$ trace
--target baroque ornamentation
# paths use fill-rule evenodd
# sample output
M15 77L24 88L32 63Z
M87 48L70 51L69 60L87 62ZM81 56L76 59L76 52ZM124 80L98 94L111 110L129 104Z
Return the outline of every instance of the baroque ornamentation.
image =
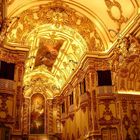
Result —
M133 132L137 140L139 139L139 137L140 131L138 127L134 127Z
M23 105L23 119L22 123L23 129L23 134L26 134L24 135L29 134L29 126L28 128L29 120L29 107L30 103L29 105L30 101L28 98L24 98Z
M94 89L92 92L92 95L93 107L95 113L97 109L97 104L96 91Z
M0 59L5 61L8 62L16 63L19 62L24 62L26 58L26 54L24 53L20 53L22 52L17 53L17 51L13 51L2 48L0 48Z
M133 124L137 125L138 123L137 124L138 120L138 115L136 110L134 109L132 109L131 112L131 117Z
M108 125L115 124L119 124L120 121L118 121L120 120L115 118L110 110L106 110L103 115L103 117L99 119L99 124L102 125ZM108 119L108 117L109 117L109 118Z
M50 89L54 88L52 87L54 86L50 83L49 82L47 78L48 77L42 77L42 75L39 76L41 77L37 76L32 78L31 81L24 86L24 92L25 96L30 96L34 93L43 93L46 97L47 98L52 98L53 96L53 95L52 91L47 90ZM55 94L55 89L54 92Z
M112 0L105 0L105 3L108 9L107 10L109 16L113 21L117 23L118 27L117 31L118 33L121 29L121 26L122 24L127 22L128 18L124 17L123 14L122 8L120 4L120 3L115 0L111 1ZM114 8L116 8L118 12L119 13L117 13L116 12L114 16L113 9ZM118 16L115 15L117 14Z
M48 126L48 133L52 133L53 131L53 108L52 99L47 99L47 104L48 108L47 106L48 111L48 115L47 120L48 118L47 122L48 120L48 125L46 125L46 128Z
M124 97L122 100L122 108L124 113L128 112L127 111L127 101Z
M87 91L86 93L80 96L80 107L84 113L86 112L87 108L90 108L88 107L92 105L91 104L90 100L92 100L89 98L92 98L88 95Z
M102 116L99 120L99 124L101 125L105 125L118 124L120 123L120 120L113 116L113 114L110 108L110 105L111 101L115 101L115 100L114 96L113 98L101 99L100 100L101 102L102 100L105 107L103 114L103 118Z
M93 104L94 116L93 114L94 122L93 120L94 124L94 130L98 130L99 129L98 125L97 114L97 99L96 95L97 97L96 92L94 89L92 92L92 100Z
M124 115L123 122L123 124L126 130L128 131L128 129L129 129L131 124L130 120L127 115Z
M115 49L114 50L113 54L112 59L110 62L112 71L115 72L116 75L116 79L120 81L118 81L119 84L117 88L121 91L128 90L132 90L139 91L140 87L140 68L139 70L140 60L139 56L140 54L140 38L131 34L126 37L118 40L118 43Z
M112 62L117 69L114 70L116 70L120 68L124 68L128 63L132 62L136 59L138 62L139 60L140 59L136 56L139 56L140 52L140 38L130 34L129 36L121 39L118 39L116 48L114 50L114 56Z
M13 123L13 121L14 121L12 116L11 115L10 113L9 115L9 107L7 106L7 102L9 99L10 95L4 94L6 93L2 94L1 92L0 97L1 101L0 108L0 112L1 116L0 117L0 121L6 123Z
M38 74L42 74L47 77L49 77L50 83L52 85L53 89L59 91L65 83L66 81L73 72L77 67L78 64L76 62L80 60L80 59L84 54L86 52L87 48L86 44L83 38L78 34L74 30L67 27L64 30L67 35L67 39L64 39L62 33L63 32L60 32L48 31L50 27L50 25L44 25L43 28L43 31L47 34L51 35L53 34L57 35L56 41L65 40L62 45L59 51L59 53L58 53L57 46L56 44L56 47L52 49L49 44L47 44L45 45L42 53L45 53L45 58L44 56L40 56L41 58L45 63L41 63L41 65L37 66L35 66L36 59L36 54L39 50L40 52L40 45L36 44L37 45L31 45L31 46L28 57L26 62L24 80L24 85L27 85L27 82L30 82L31 77L34 75ZM33 32L32 34L36 39L36 37ZM47 40L49 38L44 37L43 38ZM35 39L36 41L33 42L40 42ZM58 57L56 59L56 55L58 54ZM47 48L47 51L45 51L45 48ZM56 27L52 27L55 28L57 31ZM73 49L73 45L75 46ZM38 28L42 28L43 27L40 27ZM68 41L71 40L71 42ZM61 29L63 28L62 26ZM41 31L40 34L42 33ZM52 81L50 80L53 79ZM74 33L74 37L73 35Z
M62 27L63 26L68 26L78 31L83 37L86 41L88 45L93 50L95 50L104 51L105 49L99 35L96 30L95 27L91 21L86 17L80 13L71 8L67 5L60 1L56 1L55 3L53 2L49 3L46 5L41 5L28 10L23 12L17 20L13 21L9 27L8 26L7 42L12 43L22 44L26 43L26 39L28 35L35 27L40 26L44 24L51 24L52 26L56 26L58 29Z
M22 62L18 63L17 63L16 67L17 65L18 75L18 80L19 82L22 81L24 72L24 63L20 63Z
M21 123L21 115L20 117L21 113L21 109L22 95L23 95L22 92L22 87L21 86L17 86L17 90L16 101L16 108L15 119L16 117L15 125L15 129L18 130L20 129Z

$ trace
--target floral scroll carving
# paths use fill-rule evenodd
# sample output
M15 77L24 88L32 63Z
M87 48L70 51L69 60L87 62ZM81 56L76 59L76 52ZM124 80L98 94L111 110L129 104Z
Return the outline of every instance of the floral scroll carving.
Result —
M108 9L107 10L109 16L113 21L117 23L118 27L117 31L119 32L121 28L121 25L127 21L129 19L125 17L124 18L122 8L120 4L120 3L115 0L111 1L112 0L105 0L105 3ZM118 13L119 16L115 16L112 11L113 11L113 8L117 9Z
M11 95L7 95L4 93L3 95L1 92L0 100L1 98L0 111L0 121L6 123L13 123L14 121L12 115L11 117L11 113L10 115L8 109L9 111L9 109L7 105L7 101L8 101Z
M26 45L26 39L31 30L34 30L36 26L46 24L50 24L57 27L58 29L63 26L68 26L78 31L83 37L86 41L90 49L94 50L94 51L98 50L103 51L105 50L102 40L99 34L96 29L94 24L85 16L71 8L67 5L65 4L61 1L57 1L54 3L55 2L51 2L46 5L42 5L37 8L30 9L23 12L18 19L13 22L9 25L8 29L7 42L13 42L19 44L21 44L21 42ZM93 47L94 45L94 49Z
M128 131L128 129L129 129L131 124L130 120L126 114L123 119L123 124L126 130Z
M120 120L113 116L113 114L110 108L110 104L112 100L116 100L112 98L113 99L100 99L102 100L105 107L103 114L103 115L99 120L99 124L102 125L108 125L115 124L113 125L118 124L120 123Z

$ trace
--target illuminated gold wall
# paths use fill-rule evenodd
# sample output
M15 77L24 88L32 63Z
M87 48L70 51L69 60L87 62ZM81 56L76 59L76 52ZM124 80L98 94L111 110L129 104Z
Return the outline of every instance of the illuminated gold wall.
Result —
M115 50L113 55L112 55L106 59L100 59L90 58L90 57L85 60L82 66L79 71L77 71L63 91L60 97L61 102L60 103L62 114L61 113L62 133L62 138L65 140L71 140L75 139L77 140L92 139L115 140L121 140L119 139L125 140L130 138L133 139L138 139L140 136L139 132L140 130L140 112L139 108L140 100L139 94L140 88L140 83L139 79L140 75L138 67L139 67L139 59L138 55L140 51L139 46L134 46L136 47L135 54L133 54L133 50L125 57L121 55L121 59L119 52ZM98 86L98 77L97 70L111 70L112 86ZM74 103L70 106L70 96L73 91L74 98ZM83 89L79 87L81 86L84 80L85 82L85 91L83 94ZM63 102L65 102L65 112L62 111Z
M95 1L87 0L77 1L75 0L71 1L67 0L63 1L36 1L0 0L0 60L15 64L15 69L14 80L8 80L0 78L0 132L3 125L10 129L9 135L11 140L32 139L38 140L47 139L53 140L57 139L68 140L130 140L130 138L136 140L140 139L140 67L140 30L139 26L140 12L140 3L136 0L113 1L109 0ZM112 85L108 86L99 86L97 70L111 70ZM0 133L0 140L2 137L3 133Z
M0 116L0 120L7 126L11 128L11 135L13 138L13 140L18 137L21 139L23 134L28 136L30 133L30 138L38 136L32 136L30 129L31 129L31 122L30 115L31 117L32 107L33 103L32 98L35 94L40 94L44 98L44 102L42 107L44 108L44 129L43 137L47 138L50 133L54 136L60 137L65 140L79 140L93 138L98 139L96 138L102 139L101 138L109 140L109 139L113 140L117 137L119 139L138 138L139 136L140 122L139 117L140 119L140 99L139 95L135 95L140 89L139 74L139 57L137 57L139 53L139 49L137 45L135 49L135 54L133 54L133 51L128 55L126 57L122 57L120 62L116 60L121 56L114 51L110 57L106 58L101 58L87 57L83 60L83 64L74 74L59 96L54 97L53 99L46 97L46 91L44 95L43 84L38 84L43 80L43 76L42 78L35 77L33 81L33 86L38 88L32 88L32 93L30 97L23 97L22 77L24 72L24 62L26 57L26 53L19 53L14 51L10 51L6 49L1 49L1 54L0 59L3 61L15 63L15 73L13 81L9 80L1 79L0 90L0 109L1 107ZM112 82L112 86L108 86L98 87L98 77L97 70L111 70ZM63 102L65 110L62 114L62 106ZM73 102L72 99L72 93L73 95Z
M22 80L24 72L24 62L26 57L26 53L22 52L23 53L16 51L10 51L6 49L2 48L0 48L0 60L8 63L12 63L15 64L14 77L14 79L13 80L5 79L0 78L0 121L2 126L4 125L10 129L10 135L8 136L11 136L15 134L17 135L21 135L22 131L22 118L23 102L24 98L23 93ZM4 136L4 133L1 134Z

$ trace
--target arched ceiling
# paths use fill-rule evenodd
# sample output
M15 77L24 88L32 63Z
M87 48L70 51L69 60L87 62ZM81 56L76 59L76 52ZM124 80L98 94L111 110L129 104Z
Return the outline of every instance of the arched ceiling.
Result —
M43 81L46 83L45 89L49 94L45 96L52 98L56 95L58 95L60 91L67 82L70 77L75 69L79 66L82 59L86 53L90 53L96 55L100 53L105 54L112 48L115 43L117 39L125 35L129 32L131 27L136 23L140 15L140 2L137 0L100 0L96 1L86 0L79 0L81 1L71 0L27 0L22 1L16 0L9 0L5 3L7 6L7 11L8 27L6 30L6 37L4 41L5 47L16 50L27 51L28 53L28 57L26 61L25 70L24 82L25 90L25 96L30 96L32 92L32 88L34 87ZM44 79L42 75L45 75ZM42 81L40 79L41 76Z

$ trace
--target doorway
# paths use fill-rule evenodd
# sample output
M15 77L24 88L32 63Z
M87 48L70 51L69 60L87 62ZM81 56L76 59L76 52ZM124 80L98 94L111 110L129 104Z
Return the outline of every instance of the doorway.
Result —
M110 127L108 128L103 128L101 132L102 136L102 140L118 140L118 133L117 128L114 128Z

